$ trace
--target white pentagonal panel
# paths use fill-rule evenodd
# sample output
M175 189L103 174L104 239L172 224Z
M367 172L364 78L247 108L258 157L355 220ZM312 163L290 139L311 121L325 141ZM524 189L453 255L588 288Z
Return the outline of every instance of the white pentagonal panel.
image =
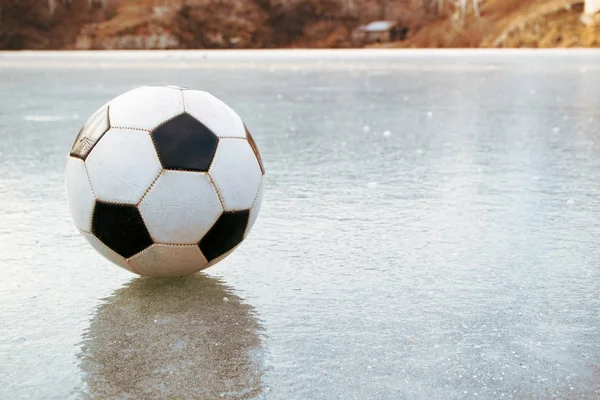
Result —
M69 157L66 168L66 193L69 206L74 223L77 228L86 232L91 232L91 227L92 215L95 202L95 198L86 171L84 162L78 158Z
M259 214L263 196L264 178L260 186L258 194L250 211L248 223L244 236L244 239L248 235L255 223Z
M201 252L197 245L181 246L154 244L153 246L128 260L131 266L142 275L154 277L163 277L184 276L192 274L199 271L207 266L207 261Z
M235 139L221 139L219 143L212 163L209 172L219 193L226 211L230 211L250 209L256 197L261 181L262 175L261 170L255 155L250 145L247 140Z
M206 173L197 172L165 170L138 206L150 234L155 242L178 244L191 244L198 243L219 217L223 210L217 194Z
M115 98L110 104L109 113L110 125L114 127L143 129L150 130L169 119L183 112L184 110L182 94L181 90L174 88L155 86L145 86L129 91Z
M85 238L92 246L92 247L108 260L117 265L133 273L137 273L127 262L125 259L102 243L99 239L92 234L81 231L82 234Z
M184 98L186 112L194 117L201 122L219 137L235 137L246 138L245 128L241 119L237 113L226 104L214 96L206 92L197 90L182 90Z
M221 262L222 261L235 251L241 244L242 243L240 243L227 252L216 258L208 263L204 269L211 267Z
M86 164L91 184L97 199L109 202L135 204L139 201L158 175L162 168L150 136L148 132L124 129L111 129L103 137L94 148L86 160Z

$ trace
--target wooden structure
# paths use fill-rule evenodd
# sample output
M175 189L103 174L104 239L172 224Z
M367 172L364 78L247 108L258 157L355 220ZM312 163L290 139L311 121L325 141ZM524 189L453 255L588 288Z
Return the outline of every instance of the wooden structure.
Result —
M400 26L399 22L382 20L383 21L374 21L366 25L358 27L353 33L353 40L356 44L365 45L379 43L384 43L401 40L405 38L407 32L407 28Z

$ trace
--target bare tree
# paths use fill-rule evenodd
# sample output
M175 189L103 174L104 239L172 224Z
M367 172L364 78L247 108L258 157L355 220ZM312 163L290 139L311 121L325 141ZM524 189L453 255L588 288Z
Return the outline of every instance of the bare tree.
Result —
M479 0L447 0L453 9L458 9L460 17L460 19L464 19L466 17L469 7L469 1L471 2L471 7L475 16L479 18L480 16L479 4ZM443 12L445 0L438 0L438 10L441 14Z
M53 15L57 5L56 2L56 0L48 0L48 7L49 13L51 16Z
M464 17L466 15L467 11L467 0L459 0L460 13L461 17Z
M355 0L347 0L346 3L347 12L350 14L354 14L355 12Z

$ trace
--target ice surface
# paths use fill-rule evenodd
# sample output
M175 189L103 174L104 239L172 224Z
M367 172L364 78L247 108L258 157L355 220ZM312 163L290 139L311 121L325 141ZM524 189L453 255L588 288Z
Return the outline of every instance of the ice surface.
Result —
M95 398L192 398L190 392L210 398L307 399L596 399L600 397L600 243L600 154L590 145L599 135L600 74L579 72L582 67L595 72L600 66L598 52L486 52L436 51L236 53L178 52L163 52L0 54L0 87L5 114L0 119L0 329L0 398L66 399ZM69 217L64 190L65 159L82 120L116 94L150 82L200 88L216 94L237 110L251 130L268 168L262 212L250 236L229 258L207 271L207 277L160 283L138 278L104 260L79 235ZM61 120L34 130L24 115L68 115L77 113L81 120ZM393 141L362 132L367 120L374 133L390 129ZM25 113L9 113L13 104L29 103ZM310 100L292 101L310 90ZM426 111L435 111L435 118L426 120ZM378 182L376 190L368 190L368 182Z

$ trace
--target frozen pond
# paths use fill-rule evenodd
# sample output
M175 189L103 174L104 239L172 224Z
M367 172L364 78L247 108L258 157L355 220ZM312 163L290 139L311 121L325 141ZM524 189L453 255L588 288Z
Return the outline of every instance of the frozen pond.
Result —
M311 52L50 53L0 53L0 399L190 399L194 398L323 399L599 399L600 395L600 52L558 52ZM230 104L244 119L259 146L268 173L262 211L248 240L227 259L200 276L171 280L143 279L108 263L88 245L70 220L64 192L64 167L69 149L83 121L106 101L124 91L145 84L171 84L208 90Z

